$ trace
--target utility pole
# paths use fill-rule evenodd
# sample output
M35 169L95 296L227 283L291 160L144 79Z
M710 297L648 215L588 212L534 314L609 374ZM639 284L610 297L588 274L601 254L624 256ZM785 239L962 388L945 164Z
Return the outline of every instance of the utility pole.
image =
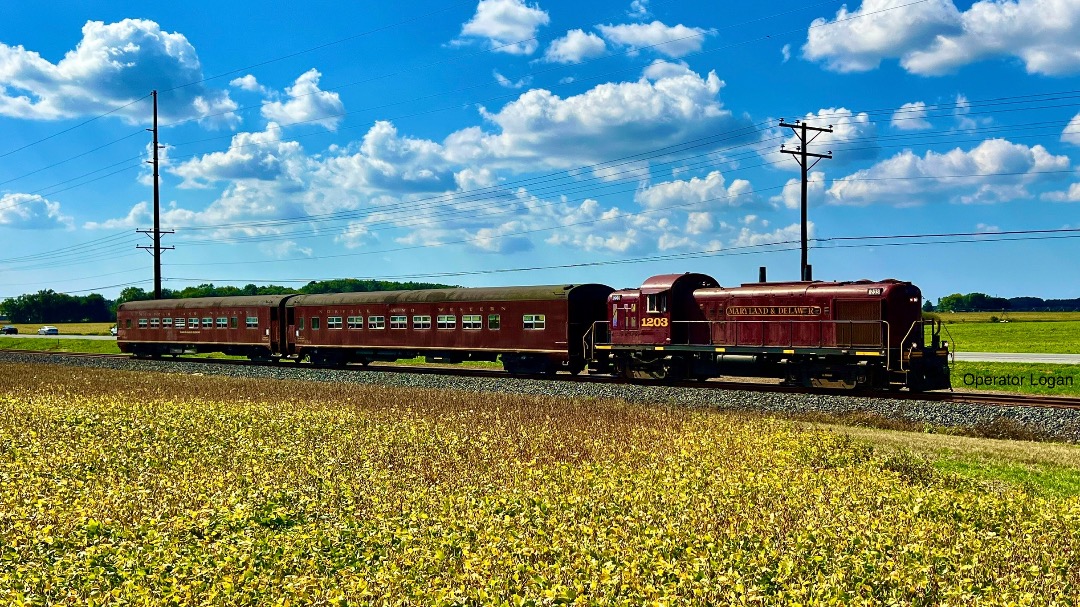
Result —
M833 133L832 127L825 128L808 126L805 122L796 120L794 124L790 124L781 119L779 126L785 128L791 128L795 133L800 143L795 150L787 150L783 144L780 152L793 155L799 163L801 168L801 253L800 280L807 281L812 279L810 267L808 263L808 173L822 159L832 159L831 150L825 154L809 153L808 146L822 133ZM808 131L814 131L813 136L808 139ZM809 158L815 159L810 163Z
M152 93L153 103L153 128L147 130L153 133L153 161L146 161L153 165L154 223L152 234L153 246L136 246L141 249L151 250L154 257L154 299L162 299L161 274L161 250L170 250L175 247L161 247L160 212L159 158L158 127L158 112L157 93L155 89ZM151 232L147 230L137 230L137 232L147 234ZM166 234L172 234L174 231L167 231Z

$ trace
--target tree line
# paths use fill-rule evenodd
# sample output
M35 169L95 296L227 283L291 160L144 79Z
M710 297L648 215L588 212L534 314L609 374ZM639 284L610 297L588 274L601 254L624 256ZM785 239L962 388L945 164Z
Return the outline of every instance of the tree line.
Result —
M1036 297L1021 297L1007 298L995 297L982 293L971 293L967 294L953 294L939 298L936 306L928 299L924 305L924 311L931 312L1000 311L1080 311L1080 298L1068 299L1044 299Z
M110 322L115 320L117 307L123 302L149 300L154 298L153 293L137 287L127 287L116 300L109 300L98 294L75 296L48 290L6 299L0 302L0 311L15 323L51 323ZM256 295L312 294L451 288L455 286L436 283L343 279L325 281L313 281L298 289L275 285L218 286L208 283L179 290L162 289L162 299Z

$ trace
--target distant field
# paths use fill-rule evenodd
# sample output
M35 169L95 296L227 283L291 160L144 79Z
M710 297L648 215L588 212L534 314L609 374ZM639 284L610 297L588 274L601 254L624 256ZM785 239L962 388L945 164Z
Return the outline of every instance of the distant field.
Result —
M990 322L990 317L996 317L1001 320L1007 320L1011 322L1035 322L1058 321L1080 321L1080 312L1002 312L960 312L956 313L948 312L933 313L935 317L939 318L944 322L949 324L958 323L981 323Z
M39 328L45 325L56 326L61 334L70 335L108 335L111 327L116 324L112 322L99 323L8 323L0 323L4 326L12 325L16 327L20 334L36 334Z
M968 322L955 324L947 324L942 332L954 351L981 352L999 352L1071 354L1080 354L1080 320L1064 321L991 323Z

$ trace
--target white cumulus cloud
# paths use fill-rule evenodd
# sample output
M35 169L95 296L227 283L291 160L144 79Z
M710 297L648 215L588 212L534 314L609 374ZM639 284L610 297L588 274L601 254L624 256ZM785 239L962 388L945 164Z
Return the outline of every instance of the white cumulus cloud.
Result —
M757 247L774 244L789 244L801 241L801 224L792 224L786 227L776 229L770 232L758 232L748 227L741 228L736 238L732 241L731 246L735 248ZM808 220L807 225L808 237L813 238L815 234L815 224Z
M797 209L801 208L802 195L801 190L801 179L788 179L780 194L769 199L776 204L780 204L789 209ZM807 197L808 207L818 206L824 202L825 184L826 178L824 172L814 171L808 175L807 186Z
M59 228L68 229L73 227L73 221L71 217L62 213L60 203L49 200L39 195L20 193L8 193L0 197L0 226L18 229L55 229Z
M751 202L753 190L749 181L742 179L736 179L728 187L724 176L718 171L712 171L704 178L693 177L689 180L677 180L657 184L635 192L635 200L644 207L654 209L695 206L730 207L740 206Z
M231 80L229 84L236 88L250 92L268 93L268 89L260 84L254 75L249 74L244 76Z
M455 42L460 44L470 39L482 39L487 41L490 48L498 52L519 55L529 55L535 52L538 46L536 38L539 28L548 24L550 20L549 14L537 5L528 5L522 0L479 0L475 15L463 25L460 36Z
M493 76L498 84L504 88L515 89L520 89L529 85L532 79L530 75L516 81L511 80L496 70L493 72Z
M864 0L856 11L840 8L834 20L818 19L812 23L803 52L807 59L824 62L829 69L845 72L875 69L883 59L898 58L902 67L913 74L938 75L954 72L962 66L993 58L1014 58L1020 60L1028 73L1050 75L1072 74L1080 70L1080 4L1072 0L980 0L961 12L951 0L934 0L912 3L901 0Z
M260 112L267 119L287 126L300 123L313 123L318 124L331 131L335 130L343 118L345 110L338 93L320 90L319 85L321 75L317 70L311 69L297 78L292 86L286 88L285 93L287 100L264 103Z
M603 55L606 50L606 44L600 37L592 33L587 33L580 29L575 29L567 32L565 36L552 41L545 53L544 58L547 62L567 64L579 63L583 60Z
M295 165L302 162L303 154L298 142L281 140L281 130L276 123L269 123L265 131L252 133L242 132L233 136L229 149L223 152L214 152L194 158L169 169L173 173L183 178L180 188L205 188L216 182L248 179L267 181L278 180L290 172L299 173L303 170Z
M659 21L654 21L647 24L640 23L613 25L598 25L597 28L606 40L617 46L627 48L634 52L646 48L654 52L673 58L681 57L701 49L706 36L716 32L695 27L681 25L669 26Z
M627 13L630 18L641 20L647 18L650 14L648 7L649 0L633 0Z
M931 128L932 126L926 119L927 111L925 102L920 101L903 104L893 115L891 121L891 126L896 129L901 130L922 130Z
M827 192L829 202L833 204L865 205L879 203L904 206L924 203L931 199L942 199L965 204L980 203L993 203L1033 198L1028 186L1041 181L1053 179L1053 173L1067 170L1070 165L1069 157L1051 155L1041 144L1030 147L1001 139L990 139L967 151L957 148L945 153L928 151L922 157L906 150L869 168L832 182Z
M497 111L482 110L483 116L496 130L490 133L476 126L458 131L447 138L448 156L459 162L485 162L527 170L535 170L537 163L556 168L566 168L599 162L698 138L717 131L745 126L746 119L736 117L724 108L718 96L724 83L713 72L704 77L680 67L671 76L654 79L644 78L635 82L605 83L581 94L565 98L543 89L530 90Z
M238 107L225 91L211 90L198 83L205 78L196 51L183 34L164 32L153 20L126 19L116 23L89 21L82 27L82 40L55 65L23 46L10 46L0 43L0 115L39 120L65 119L111 112L131 123L145 123L150 111L150 102L132 103L146 96L151 89L159 89L159 111L163 120L170 122L195 118L212 125L234 125L240 121L233 111Z
M1056 202L1080 202L1080 183L1073 183L1067 190L1050 192L1046 193L1041 196L1041 199Z
M1075 145L1080 145L1080 113L1072 118L1061 134L1061 141Z

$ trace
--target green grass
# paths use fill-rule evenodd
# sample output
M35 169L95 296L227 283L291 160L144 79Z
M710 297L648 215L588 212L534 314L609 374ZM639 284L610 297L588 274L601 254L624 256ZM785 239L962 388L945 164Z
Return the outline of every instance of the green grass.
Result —
M1061 396L1080 396L1080 365L1067 365L975 362L957 362L951 368L952 385L955 389L980 390ZM1005 378L1009 381L1004 384L996 382L992 385L977 385L976 381L987 378ZM1064 383L1072 385L1040 385L1039 381Z
M393 364L417 366L427 366L431 364L435 364L439 365L444 364L451 366L458 367L496 369L502 369L502 362L480 361L464 361L460 363L443 363L435 362L429 364L424 356L419 356L414 358L398 360Z
M943 338L949 341L951 350L963 352L993 352L1075 354L1080 354L1080 321L1047 321L1041 322L980 323L972 322L957 324L948 324L942 331Z
M935 468L941 471L972 479L984 481L998 481L1031 489L1041 494L1065 497L1080 495L1080 470L1051 464L1028 464L1012 462L1006 462L983 458L971 458L958 453L934 461Z
M54 336L42 336L31 339L7 337L0 336L0 350L31 350L65 352L116 354L121 353L115 341L107 340L73 339L59 339Z
M979 481L986 481L1020 487L1045 496L1068 497L1080 495L1080 446L1060 443L1007 440L990 440L965 436L934 433L890 430L829 424L827 428L873 444L876 450L885 453L893 452L928 461L940 472Z

